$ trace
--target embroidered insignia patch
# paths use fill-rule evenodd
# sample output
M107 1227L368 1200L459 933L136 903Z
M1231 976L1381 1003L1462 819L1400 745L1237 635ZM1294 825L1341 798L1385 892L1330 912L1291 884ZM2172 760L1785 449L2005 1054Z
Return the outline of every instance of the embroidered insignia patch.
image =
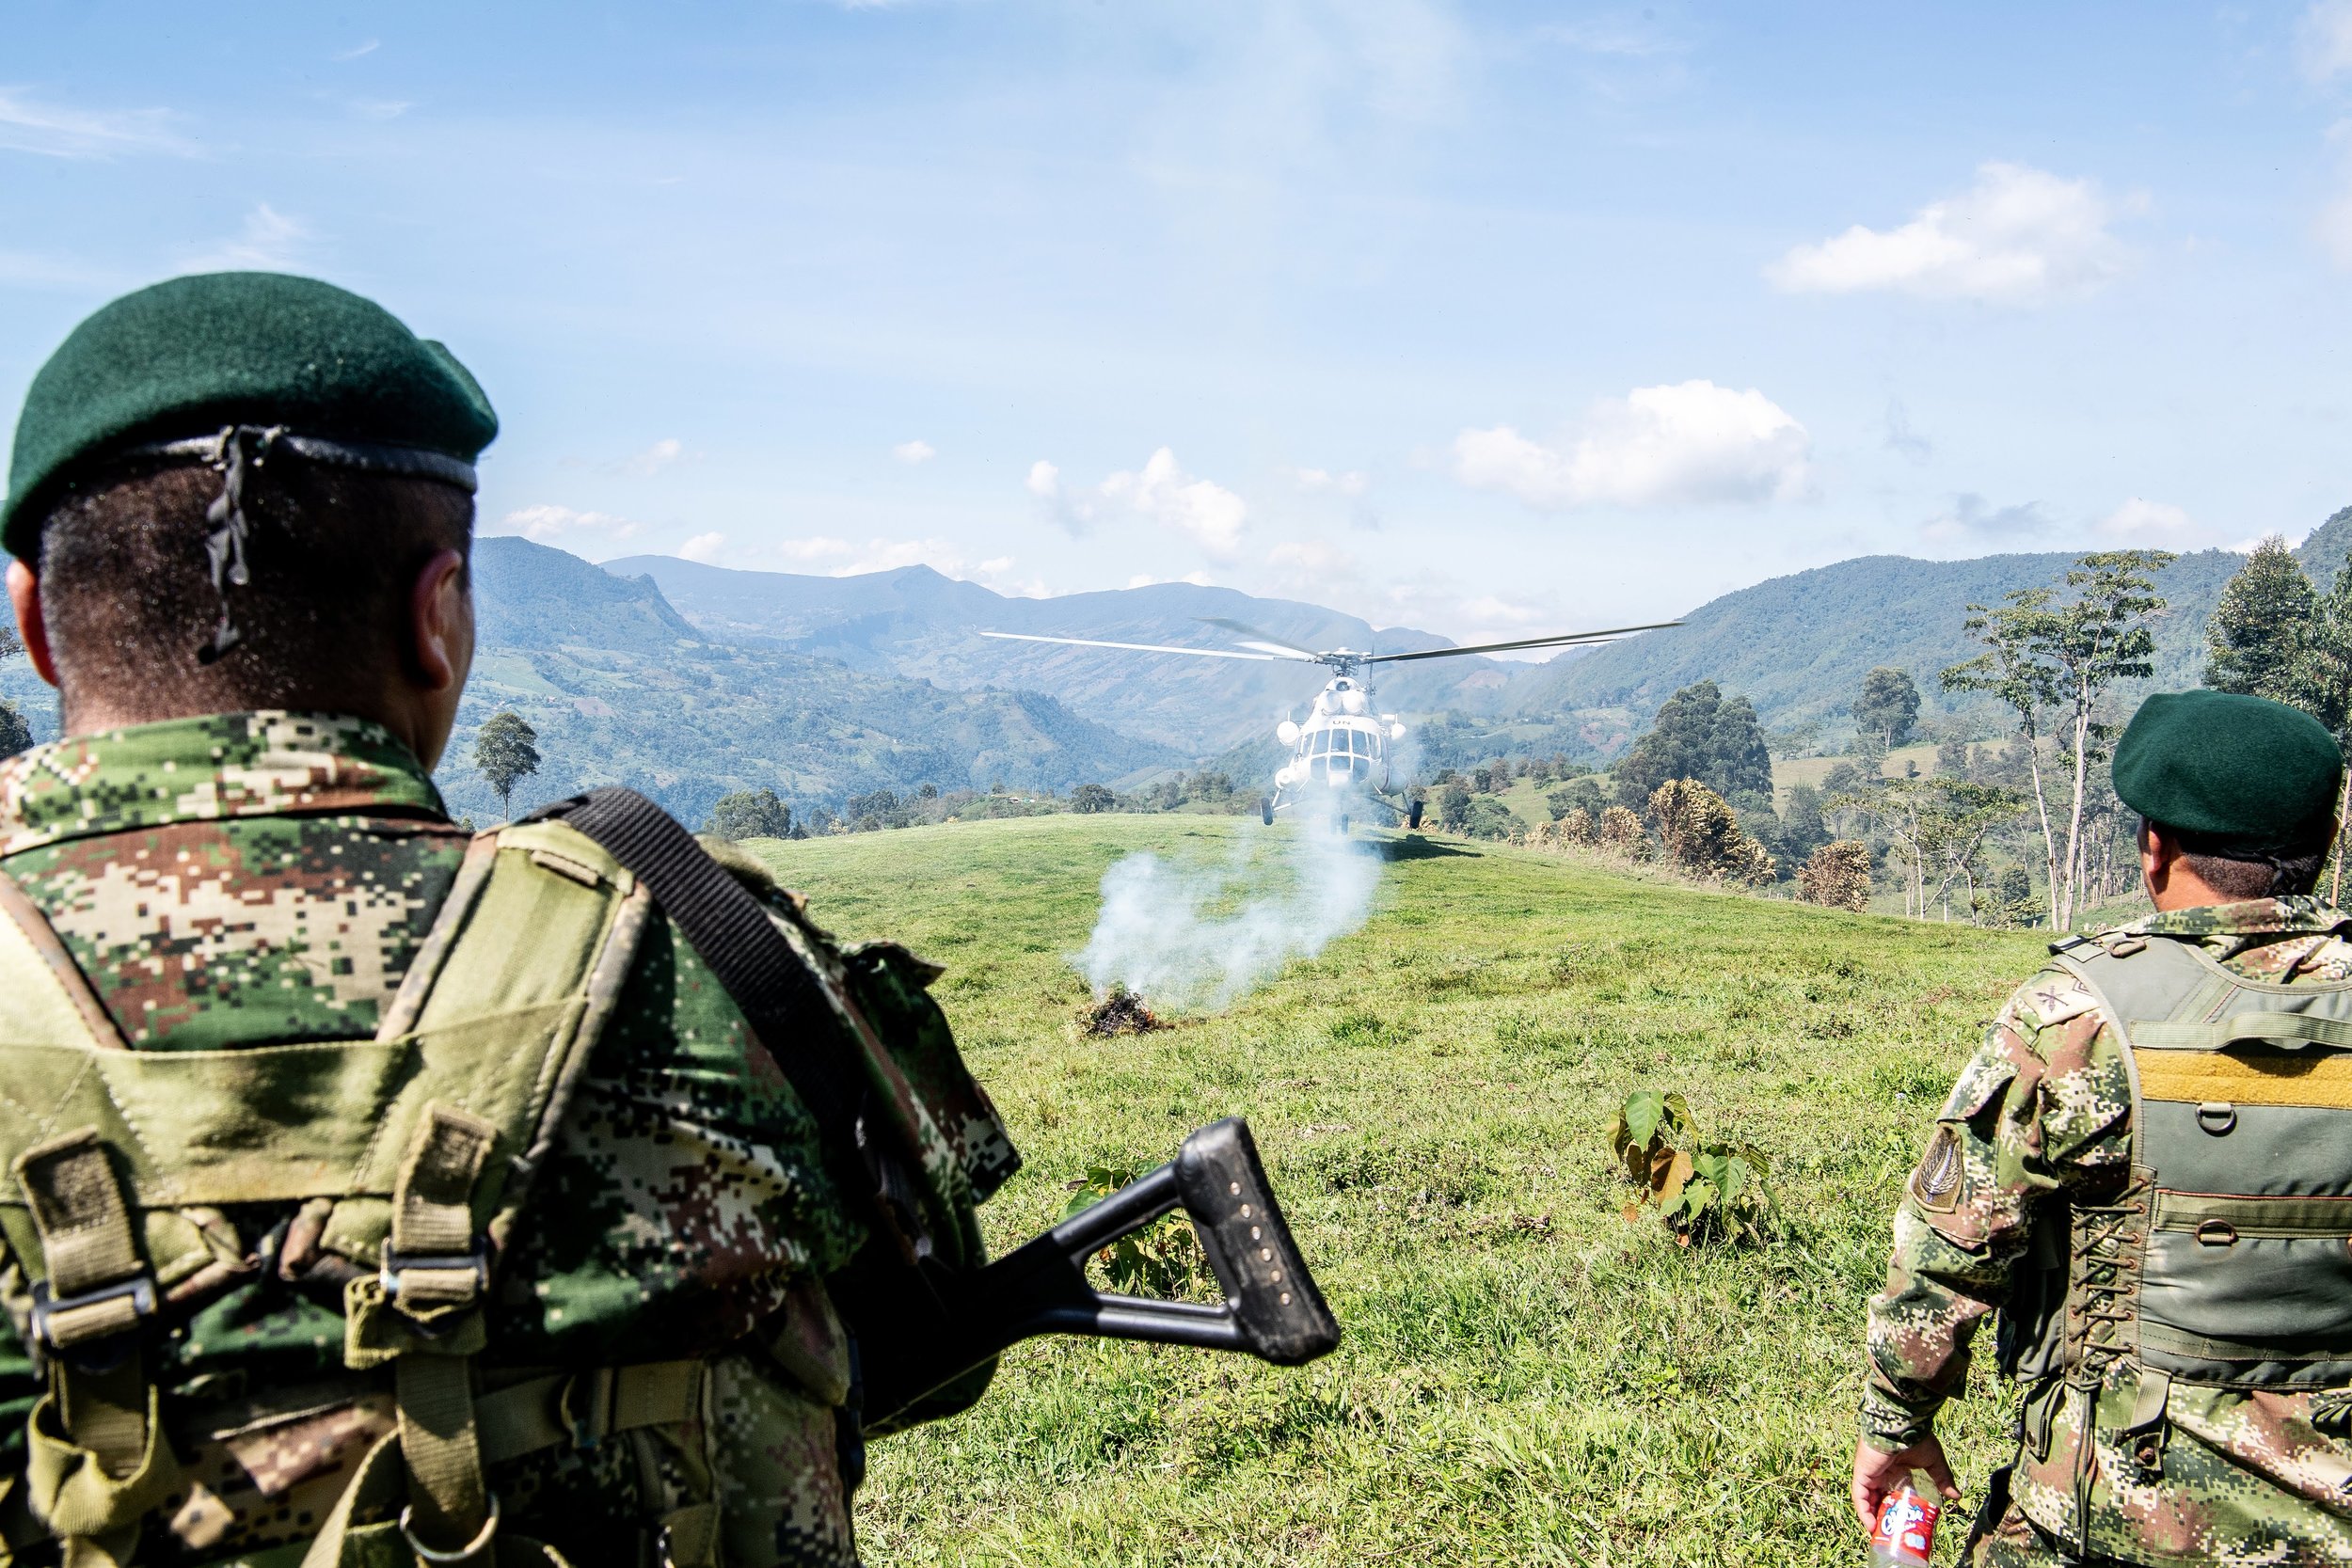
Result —
M1912 1187L1914 1196L1929 1212L1949 1212L1955 1205L1964 1164L1956 1135L1949 1125L1939 1125L1936 1134L1914 1176Z

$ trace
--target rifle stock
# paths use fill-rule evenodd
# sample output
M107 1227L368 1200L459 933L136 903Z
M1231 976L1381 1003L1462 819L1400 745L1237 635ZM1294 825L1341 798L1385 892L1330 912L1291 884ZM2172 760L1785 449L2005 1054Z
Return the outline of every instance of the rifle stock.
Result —
M876 1425L1020 1340L1048 1333L1140 1340L1248 1354L1278 1365L1298 1365L1332 1350L1341 1333L1284 1222L1245 1121L1234 1117L1200 1129L1186 1138L1178 1157L983 1269L947 1281L922 1327L866 1339L863 1359L866 1419ZM1227 1298L1220 1306L1099 1293L1085 1278L1088 1257L1182 1207Z

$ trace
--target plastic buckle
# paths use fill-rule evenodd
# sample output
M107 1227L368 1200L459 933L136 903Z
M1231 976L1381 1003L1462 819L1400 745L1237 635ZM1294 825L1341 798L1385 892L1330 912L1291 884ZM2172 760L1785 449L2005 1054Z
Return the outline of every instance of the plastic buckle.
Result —
M138 1329L155 1316L157 1298L152 1276L144 1273L119 1283L67 1297L53 1296L49 1281L43 1279L31 1285L31 1336L45 1354L52 1354L84 1371L100 1374L120 1366L137 1347ZM135 1326L70 1346L59 1344L52 1324L57 1315L125 1298L130 1301L137 1323Z

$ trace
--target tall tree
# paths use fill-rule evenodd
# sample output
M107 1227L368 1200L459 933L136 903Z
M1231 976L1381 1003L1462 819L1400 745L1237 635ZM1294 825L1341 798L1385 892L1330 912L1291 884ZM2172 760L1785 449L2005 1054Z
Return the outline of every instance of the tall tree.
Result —
M2215 689L2293 702L2297 698L2298 663L2318 611L2318 595L2283 537L2275 533L2262 540L2244 566L2226 585L2205 628L2209 657L2203 675L2204 685Z
M791 811L771 785L755 790L739 790L722 796L713 805L708 832L715 836L734 841L761 837L783 839L791 835Z
M2293 674L2291 702L2310 712L2330 730L2341 746L2352 752L2352 553L2348 555L2328 593L2321 597L2298 654ZM2352 816L2352 794L2340 799L2338 833L2329 895L2331 904L2341 898L2347 816ZM2352 792L2352 776L2348 776L2345 789Z
M1613 770L1619 802L1633 810L1644 810L1658 787L1672 779L1695 779L1729 800L1751 800L1769 804L1772 791L1771 759L1764 734L1751 703L1744 696L1724 697L1713 680L1703 680L1679 689L1661 705L1651 730L1637 739Z
M482 725L477 735L474 757L476 767L501 799L502 816L511 820L511 795L517 783L539 770L542 759L535 747L536 732L517 714L508 710L495 714Z
M1891 750L1907 740L1917 720L1921 705L1920 695L1909 673L1898 667L1876 667L1867 673L1852 709L1858 729L1877 736L1885 749Z
M2114 733L2099 717L2101 701L2117 681L2149 676L2153 642L2148 621L2166 602L2154 594L2153 575L2177 559L2170 552L2129 550L2088 553L2065 573L2062 587L2013 590L1998 609L1971 604L1965 627L1988 651L1941 673L1946 689L1984 691L1995 696L2017 716L2019 735L2032 746L2032 781L2049 875L2052 929L2067 929L2084 877L2083 823L2090 763ZM2058 755L2070 782L2063 840L2053 820L2042 766L2042 715L2046 709L2054 720Z

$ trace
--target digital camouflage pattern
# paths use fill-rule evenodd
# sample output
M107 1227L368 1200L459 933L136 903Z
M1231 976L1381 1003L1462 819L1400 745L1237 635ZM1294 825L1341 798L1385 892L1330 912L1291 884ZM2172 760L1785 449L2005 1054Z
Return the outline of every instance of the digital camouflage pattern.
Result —
M723 1501L729 1564L841 1564L855 1560L834 1409L847 1378L796 1350L838 1338L817 1280L848 1259L861 1234L831 1186L807 1113L730 1000L669 921L652 922L502 1269L484 1372L714 1356L707 1422L513 1460L491 1474L513 1527L584 1561L610 1560L614 1544L714 1486ZM0 866L46 916L135 1047L167 1052L372 1037L449 889L467 844L417 760L378 725L349 718L256 713L169 721L59 741L0 763ZM172 1532L192 1563L312 1534L358 1456L391 1418L379 1389L353 1387L334 1298L280 1282L267 1270L200 1309L157 1352L169 1424L197 1485L175 1504ZM943 1194L964 1218L1018 1160L921 987L935 973L893 947L838 949L755 867L740 863L802 950L856 990L936 1027L903 1049L872 1047L874 1071ZM0 1326L0 1462L22 1465L23 1418L41 1388L15 1336ZM229 1217L248 1252L284 1244L290 1214L264 1205Z
M2114 1197L2129 1172L2130 1086L2122 1044L2093 995L2071 972L2053 963L2013 992L1956 1084L1898 1212L1887 1288L1868 1304L1868 1364L1859 1419L1866 1441L1891 1452L1927 1436L1939 1406L1963 1386L1978 1325L2006 1303L2035 1245L2066 1247L2067 1237L2035 1235L2036 1206L2061 1192L2095 1230L2101 1199ZM2026 1389L2010 1515L1984 1546L1984 1561L2021 1564L2055 1560L2035 1544L2043 1531L2074 1548L2136 1563L2352 1563L2352 1441L2345 1436L2352 1398L2341 1391L2245 1390L2172 1384L2162 1487L2138 1482L2133 1458L2084 1434L2086 1424L2120 1431L2131 1424L2129 1408L2106 1410L2107 1421L2085 1423L2087 1398L2053 1377ZM2307 896L2160 912L2123 930L2193 939L2216 960L2246 979L2279 985L2339 983L2352 977L2352 918ZM2077 1517L2078 1480L2090 1476L2087 1517ZM2134 1391L2107 1384L2101 1397L2130 1405Z

